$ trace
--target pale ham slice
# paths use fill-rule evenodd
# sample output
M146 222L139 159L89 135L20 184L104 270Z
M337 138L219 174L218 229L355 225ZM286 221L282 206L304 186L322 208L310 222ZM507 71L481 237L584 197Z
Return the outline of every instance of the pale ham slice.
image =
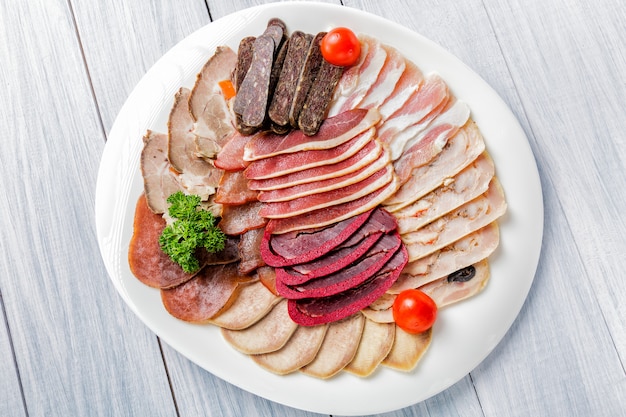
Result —
M420 88L424 81L424 76L418 67L410 61L405 60L405 69L397 83L394 89L389 96L383 103L379 110L381 114L381 120L384 122L394 113L400 109L415 92Z
M243 135L236 131L234 131L226 140L224 144L219 151L214 162L215 166L226 171L237 171L245 169L250 163L243 160L244 148L249 141L251 137Z
M380 119L380 115L377 109L355 109L340 114L334 117L326 119L321 125L317 133L312 136L307 136L300 130L295 130L285 136L271 133L253 136L244 149L244 161L253 161L279 155L308 150L317 150L334 148L346 142L375 125Z
M422 257L429 255L438 250L487 225L503 215L506 210L506 204L501 186L494 176L487 192L417 231L402 235L402 239L405 244L409 254L409 261L413 261Z
M385 208L392 213L409 205L446 182L477 158L484 151L485 147L483 138L475 123L469 122L454 137L450 139L440 154L429 164L412 170L410 177L393 196L384 202Z
M454 136L464 124L469 120L470 110L466 103L456 101L453 106L440 115L423 131L412 139L408 145L411 147L404 151L394 163L394 167L402 182L408 178L413 169L426 164L436 157L443 149L450 138Z
M224 265L214 265L205 267L192 279L174 288L161 290L161 296L164 307L172 316L185 321L199 323L206 322L221 311L228 308L236 297L236 292L242 282L250 281L251 277L238 274L236 263Z
M246 285L242 285L233 302L229 307L210 319L209 322L225 329L238 330L248 328L266 316L269 312L282 298L275 295L270 292L261 281L255 281Z
M488 261L485 259L469 267L474 269L474 276L465 281L452 281L447 277L436 280L419 288L422 291L431 297L440 308L456 303L471 297L481 292L487 283L490 277Z
M408 263L399 278L387 292L396 294L406 289L417 288L450 274L489 256L494 252L499 243L499 229L497 221L492 223L474 232L430 255Z
M225 140L234 130L233 117L229 110L227 102L224 97L218 82L225 80L229 80L237 62L237 54L225 45L216 48L215 54L207 61L197 76L196 81L189 97L189 110L192 117L193 127L193 134L213 141L220 146L224 145ZM205 145L200 142L199 149L204 149Z
M365 323L365 319L362 314L358 313L343 320L331 323L329 325L323 341L314 360L307 365L301 368L300 371L308 375L324 379L332 377L342 370L354 357L358 348Z
M241 205L224 205L222 211L222 217L217 226L227 235L240 235L250 230L261 228L267 223L267 220L260 216L259 212L263 204L259 202L251 202Z
M273 308L267 315L253 325L242 330L230 330L222 328L222 334L225 340L236 349L243 353L250 354L259 354L277 351L285 345L299 326L290 319L287 310L287 300L283 299L277 304Z
M285 375L293 372L310 363L316 357L324 338L329 325L320 325L311 327L299 326L286 344L280 349L273 352L252 356L253 360L262 367L274 373L281 375Z
M374 175L379 171L389 166L391 161L388 152L384 152L383 155L378 158L370 164L363 167L353 172L347 174L285 188L277 190L263 191L259 192L258 196L258 200L264 202L279 202L292 200L298 198L335 190L355 184L368 178Z
M441 104L449 99L449 94L447 85L439 76L435 74L428 75L424 82L418 90L412 94L402 107L385 120L378 128L378 135L381 140L386 143L391 143L395 135L415 124L421 121L437 108L441 109Z
M349 94L334 96L328 111L328 115L331 116L359 107L358 105L363 99L371 88L377 83L380 74L386 62L387 56L387 50L383 48L379 41L370 37L361 35L360 38L361 45L368 44L367 53L362 63L355 67L350 67L348 71L353 68L358 69L358 81L354 87L350 89Z
M394 343L396 325L393 323L377 323L366 318L360 343L354 358L344 369L344 370L361 377L366 377L372 374L378 366L388 355L391 350Z
M485 151L473 162L459 173L431 192L408 206L393 213L397 220L399 233L403 234L414 231L485 192L488 188L490 181L494 174L494 163Z
M396 325L396 332L392 348L388 355L382 362L383 365L394 369L408 372L414 369L425 352L428 348L432 339L432 328L424 332L416 334L409 334Z
M307 169L273 178L258 180L249 180L248 185L250 189L266 191L282 189L316 181L322 181L327 179L349 174L366 166L371 164L379 158L383 151L383 147L378 140L371 140L360 150L352 156L340 162Z
M384 187L359 199L296 216L282 219L272 219L268 224L274 234L279 234L297 230L307 229L325 226L332 224L356 215L361 214L376 207L383 201L396 192L398 185L395 176L390 183Z
M188 100L190 91L183 87L175 94L175 102L170 113L168 123L168 158L173 168L180 173L179 179L189 194L199 195L203 201L208 199L215 191L219 183L222 171L198 156L195 148L194 136L191 132L193 121L189 112Z
M228 171L223 173L219 186L216 192L214 200L216 203L228 205L241 205L247 203L258 201L258 192L249 189L248 187L247 180L242 171Z
M394 174L391 164L388 164L367 178L355 183L341 188L309 195L294 200L279 202L265 203L259 213L263 217L271 219L279 219L296 216L329 207L356 200L374 193L376 191L383 188L393 180Z
M383 102L389 98L406 68L406 61L403 55L399 53L396 49L389 46L383 45L383 49L386 51L387 55L385 62L381 70L375 83L370 88L366 94L356 107L361 108L380 108Z
M154 132L149 130L143 138L144 146L141 153L140 164L142 176L144 183L144 190L148 206L152 212L158 214L167 212L168 207L167 198L172 194L183 189L176 172L171 169L171 165L167 157L167 147L168 137L166 134Z
M375 136L376 129L372 127L356 136L343 144L331 149L315 150L304 151L267 158L253 162L246 168L245 172L246 178L257 180L275 178L309 169L333 164L341 162L353 156L370 143Z

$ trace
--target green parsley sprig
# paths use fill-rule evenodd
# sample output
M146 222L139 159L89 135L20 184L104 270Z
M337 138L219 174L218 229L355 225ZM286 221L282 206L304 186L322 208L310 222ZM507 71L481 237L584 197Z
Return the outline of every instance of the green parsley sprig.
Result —
M176 221L164 229L159 239L159 243L162 250L187 273L194 273L200 269L200 263L196 256L197 249L202 247L211 252L218 252L224 249L226 236L215 224L215 219L212 213L200 208L201 198L196 195L187 195L179 191L168 197L167 201L170 205L168 212Z

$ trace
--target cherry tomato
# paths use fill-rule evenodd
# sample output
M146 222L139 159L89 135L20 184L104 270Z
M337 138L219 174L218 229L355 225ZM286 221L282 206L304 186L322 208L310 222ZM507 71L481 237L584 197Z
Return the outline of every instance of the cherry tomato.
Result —
M405 290L398 294L392 308L394 320L399 327L409 333L421 333L431 328L435 321L437 316L437 307L435 302L425 293L416 289Z
M343 27L339 27L331 30L324 36L320 44L321 53L325 60L334 65L341 66L350 66L356 63L360 57L361 49L360 43L356 35L350 29Z

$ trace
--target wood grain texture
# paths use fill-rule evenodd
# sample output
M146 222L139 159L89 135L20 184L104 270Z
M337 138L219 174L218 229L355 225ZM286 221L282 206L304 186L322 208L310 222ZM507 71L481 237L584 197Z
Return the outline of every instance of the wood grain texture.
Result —
M26 416L26 411L24 407L19 376L17 372L13 349L11 345L10 332L8 325L8 321L4 313L3 299L0 292L0 354L3 359L0 362L0 374L2 377L2 384L0 384L0 415L5 416L14 415L17 417Z

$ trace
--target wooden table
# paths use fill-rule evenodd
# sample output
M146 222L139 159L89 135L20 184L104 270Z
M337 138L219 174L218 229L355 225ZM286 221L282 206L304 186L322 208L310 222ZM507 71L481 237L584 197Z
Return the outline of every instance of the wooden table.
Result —
M94 196L99 161L113 121L133 87L160 56L193 31L225 15L265 1L108 1L10 0L0 4L0 58L1 102L0 200L2 237L0 241L0 416L80 416L313 415L268 401L228 384L190 362L154 335L129 309L111 285L99 253L94 221ZM542 252L534 283L521 313L500 344L476 369L449 389L421 403L386 415L475 416L626 416L626 215L626 118L624 112L626 97L626 7L621 0L582 2L564 0L341 1L343 5L377 14L423 34L456 55L490 84L508 104L525 130L539 167L545 207L545 225Z

